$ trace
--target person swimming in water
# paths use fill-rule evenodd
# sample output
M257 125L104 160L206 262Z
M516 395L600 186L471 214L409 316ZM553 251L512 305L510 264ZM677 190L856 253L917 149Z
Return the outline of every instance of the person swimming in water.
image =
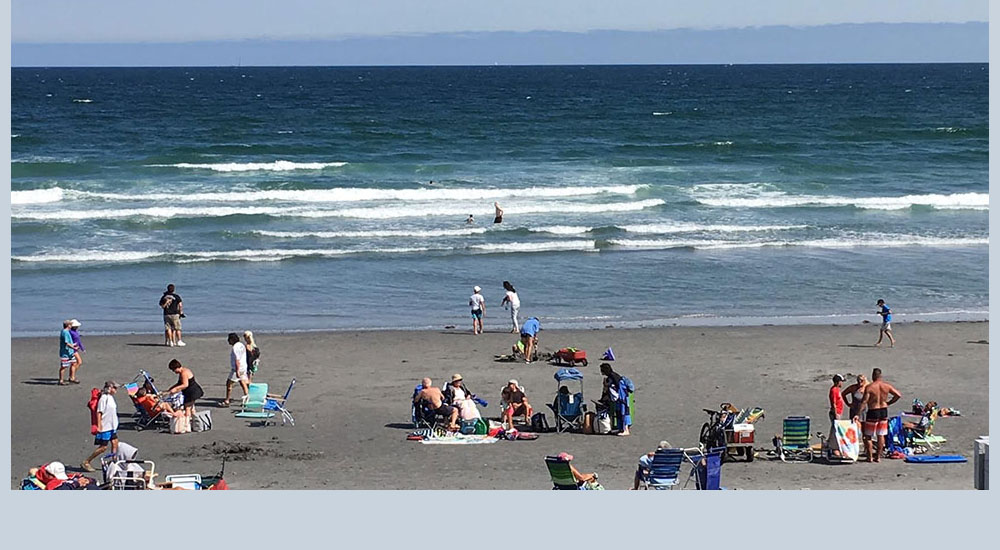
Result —
M466 224L474 224L475 222L474 216L471 213L466 220Z
M499 206L498 202L494 202L495 211L495 215L494 224L498 224L502 222L503 214L503 209Z

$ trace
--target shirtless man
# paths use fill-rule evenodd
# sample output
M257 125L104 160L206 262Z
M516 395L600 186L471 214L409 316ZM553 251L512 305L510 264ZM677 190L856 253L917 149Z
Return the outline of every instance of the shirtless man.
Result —
M428 403L430 409L439 415L449 418L449 424L448 429L454 431L458 430L457 420L459 413L458 409L449 405L444 402L444 396L439 388L434 387L430 378L423 378L422 383L423 389L414 397L413 401L416 405L424 402Z
M861 400L867 408L863 429L863 435L868 462L879 462L883 449L886 436L888 432L888 407L901 398L901 393L891 385L882 379L882 372L880 368L874 368L872 374L872 382L866 386ZM872 438L877 436L877 442L876 453L873 460L872 447L873 443ZM859 418L854 416L854 423L858 422Z

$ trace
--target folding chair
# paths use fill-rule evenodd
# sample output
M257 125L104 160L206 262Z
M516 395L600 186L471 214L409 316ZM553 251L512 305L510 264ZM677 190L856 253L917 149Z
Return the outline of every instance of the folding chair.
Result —
M547 404L554 413L557 433L563 433L574 429L582 431L584 418L586 410L582 392L579 392L573 395L565 394L557 394L555 405Z
M274 413L265 409L267 402L267 393L268 385L265 383L250 383L248 393L244 398L242 404L242 409L235 416L239 418L244 418L256 420L260 420L266 426L268 419L275 417Z
M656 489L671 489L678 484L678 479L681 465L685 458L685 452L681 449L676 448L674 449L658 449L654 454L644 486L647 489L651 488Z
M783 462L796 461L802 461L811 462L813 458L813 453L810 441L810 418L806 416L789 416L783 420L783 432L781 437L776 439L776 445L779 457Z
M570 462L556 456L545 456L545 462L548 469L553 486L553 490L579 490L579 486L574 476L570 467Z
M296 383L296 379L294 377L288 387L284 396L280 397L276 395L267 395L263 410L280 412L282 419L282 426L287 422L294 426L294 419L291 413L286 408L287 401L292 390Z

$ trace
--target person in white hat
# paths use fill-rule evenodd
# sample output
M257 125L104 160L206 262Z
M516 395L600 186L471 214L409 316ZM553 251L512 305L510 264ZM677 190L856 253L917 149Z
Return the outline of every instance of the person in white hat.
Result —
M474 286L474 292L469 301L469 305L471 309L471 313L473 320L473 330L475 335L481 334L483 331L483 319L486 309L486 303L481 291L481 287L477 285L478 286Z
M503 412L503 421L507 427L514 428L513 419L514 416L524 415L524 423L528 424L533 413L533 410L525 395L524 388L520 386L516 379L511 379L503 390L501 397Z

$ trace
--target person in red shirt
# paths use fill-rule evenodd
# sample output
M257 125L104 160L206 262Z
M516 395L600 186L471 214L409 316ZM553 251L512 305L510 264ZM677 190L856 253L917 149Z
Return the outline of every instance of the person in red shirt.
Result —
M845 405L841 388L844 378L839 373L832 376L832 385L829 391L829 415L831 423L830 431L827 443L828 449L833 456L840 456L839 447L836 441L836 434L835 421L841 418Z

